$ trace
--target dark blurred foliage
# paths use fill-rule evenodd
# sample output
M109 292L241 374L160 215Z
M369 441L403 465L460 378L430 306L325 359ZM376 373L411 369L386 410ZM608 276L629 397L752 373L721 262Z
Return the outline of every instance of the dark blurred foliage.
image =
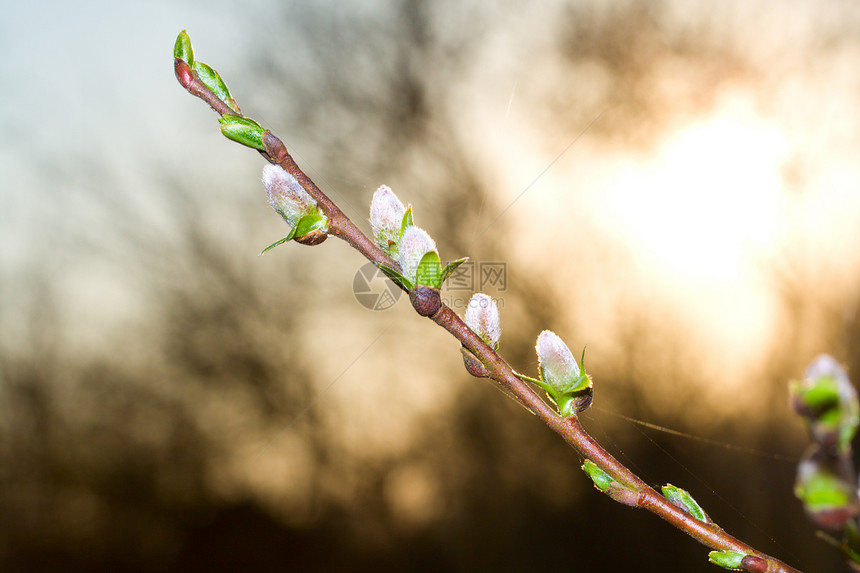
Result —
M135 223L137 208L112 194L108 175L91 165L90 199L109 227L109 245L80 228L69 238L84 252L122 270L146 302L144 316L91 354L71 352L66 343L87 325L66 323L47 272L6 282L29 290L27 326L0 349L0 516L0 569L8 570L234 571L451 570L710 571L705 549L647 513L627 509L596 493L581 473L577 455L510 400L456 368L428 373L455 386L448 410L419 411L409 418L409 447L369 451L343 438L352 434L323 390L332 380L317 367L329 331L356 328L355 337L370 341L390 320L419 321L403 307L384 319L366 312L328 283L348 285L358 256L330 242L313 249L288 244L259 260L253 256L266 241L253 227L264 215L260 185L210 191L169 172L159 182L160 219L147 225ZM261 30L261 45L244 76L230 82L244 110L314 157L312 176L359 221L376 184L391 181L410 187L419 223L435 236L445 259L467 254L479 260L507 260L504 219L479 236L464 221L488 216L484 206L503 209L457 133L458 106L449 87L465 75L486 32L516 4L459 12L456 3L401 1L378 13L329 7L277 14ZM808 571L839 570L839 558L814 536L791 492L795 464L775 457L750 455L625 424L599 409L603 397L626 415L656 420L696 435L699 420L685 415L686 409L708 412L686 380L697 375L695 354L686 350L689 335L680 316L648 308L632 294L616 308L626 318L613 365L596 366L596 408L584 417L597 438L648 481L686 486L719 524L743 539ZM605 89L582 102L560 72L553 93L525 92L535 102L535 121L552 121L574 134L604 108L615 110L595 127L593 137L639 144L677 120L653 85L652 67L673 58L696 70L678 114L706 104L716 83L758 71L741 47L665 25L660 3L569 4L546 34L562 48L564 66L590 65ZM773 273L785 311L781 335L760 375L768 391L756 394L761 419L714 418L707 436L764 452L786 453L791 446L790 418L771 419L769 411L784 409L784 383L804 367L796 348L833 347L857 371L858 318L839 315L856 293L834 296L823 306L806 298L809 278L802 261ZM523 270L503 296L515 323L505 325L502 354L523 371L532 365L534 335L561 322L571 301ZM385 371L386 353L374 355L380 372L401 371L425 348L457 354L456 345L433 347L436 330L404 325L386 347L401 362ZM266 461L287 446L301 454L292 467ZM208 223L225 220L224 211L234 220L229 229ZM655 409L665 399L673 402L664 415ZM396 400L375 407L397 409Z

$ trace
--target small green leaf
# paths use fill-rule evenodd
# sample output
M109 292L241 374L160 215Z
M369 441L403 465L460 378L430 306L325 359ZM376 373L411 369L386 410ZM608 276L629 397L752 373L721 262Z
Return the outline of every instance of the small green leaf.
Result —
M559 337L553 332L546 330L539 335L536 346L539 362L539 381L534 381L537 385L544 389L555 404L560 414L565 417L574 416L588 408L592 404L593 394L591 378L584 369L584 352L581 360L582 370L569 349Z
M327 231L328 218L319 213L311 213L303 216L299 219L293 227L288 235L265 248L260 254L261 255L277 246L294 239L302 237L316 230Z
M699 505L687 491L671 484L668 484L662 487L662 493L670 502L698 520L707 523L711 522L709 518Z
M539 380L523 374L516 372L514 372L517 377L525 381L533 383L538 385L544 388L544 384L543 382Z
M586 459L582 466L583 471L590 477L599 491L606 492L615 480L606 472L589 459Z
M554 399L556 403L559 413L563 417L568 417L576 415L574 401L574 397L566 395L561 395Z
M260 254L261 255L274 248L275 247L292 240L297 237L296 233L298 225L292 227L291 231L288 235L265 248Z
M583 385L578 382L571 385L572 390L559 391L556 387L542 380L527 377L529 381L537 385L547 392L549 396L556 405L560 415L564 417L569 417L577 414L588 407L592 402L588 399L589 395L592 391L590 379L583 373L578 380L586 379L587 383Z
M394 269L378 262L377 267L385 273L387 277L394 282L404 290L409 291L414 287L413 283L407 278Z
M569 394L578 393L588 389L591 385L591 380L585 371L581 371L578 377L567 382L560 390L560 394Z
M442 269L440 285L446 281L449 277L460 265L468 260L468 257L464 257L450 262Z
M264 254L268 251L279 245L291 240L292 237L289 235L285 237L270 245L261 251L260 255ZM292 230L291 233L292 235Z
M197 61L193 62L192 69L203 84L208 88L223 102L238 113L241 113L235 101L232 97L225 83L217 72L207 64Z
M190 66L194 66L194 58L193 51L189 35L185 29L177 37L174 48L174 57L184 61Z
M529 376L529 380L540 387L544 390L555 400L557 395L557 392L554 386L551 385L542 380L538 379L530 378Z
M222 134L227 138L247 146L262 151L266 150L262 141L263 133L266 131L256 122L250 119L233 115L226 114L219 119Z
M725 550L723 551L711 551L708 556L710 562L726 569L736 571L742 571L742 562L745 556L745 554L729 550Z
M435 251L428 251L423 256L416 270L416 279L415 284L428 286L437 289L441 287L442 278L441 263L438 253Z
M563 394L553 398L557 405L559 412L562 417L566 417L575 416L589 407L592 401L592 391L590 387L585 390L570 394Z
M291 232L294 238L299 238L304 236L313 231L317 230L325 232L327 230L328 218L319 213L311 213L303 216L299 219Z
M402 238L403 233L408 227L413 225L413 219L412 208L410 204L406 210L403 217L401 222L400 235Z

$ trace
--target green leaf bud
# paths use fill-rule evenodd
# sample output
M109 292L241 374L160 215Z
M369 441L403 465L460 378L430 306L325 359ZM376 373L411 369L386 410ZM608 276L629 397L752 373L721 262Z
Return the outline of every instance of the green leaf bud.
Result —
M639 499L639 493L613 479L609 474L600 468L590 460L586 459L582 467L585 472L592 480L597 489L608 496L615 501L631 507L636 507Z
M712 523L710 519L707 515L689 493L685 490L669 484L662 487L662 494L674 505L700 521L707 523Z
M242 114L225 83L218 73L209 65L199 61L194 61L191 65L192 69L195 73L200 81L220 99L225 104L238 114ZM259 149L263 150L262 143Z
M615 480L606 472L590 460L586 459L582 466L583 471L592 479L596 488L600 491L605 493Z
M841 452L849 452L852 441L860 425L860 403L855 389L844 370L835 359L827 355L822 355L815 359L806 371L805 380L792 382L790 386L791 403L796 412L806 418L813 440L824 446L836 445Z
M193 66L194 62L194 58L193 51L189 35L188 35L186 30L183 30L177 37L174 48L174 58L179 59L185 62L190 66Z
M226 114L219 118L222 134L229 139L249 147L262 151L264 150L262 139L263 133L266 131L255 121L247 118Z
M725 569L735 571L743 571L742 564L745 554L729 550L722 551L711 551L708 555L710 562Z
M827 448L815 444L804 456L798 466L794 494L800 499L809 518L820 527L828 529L841 529L860 513L860 503L857 496L856 483L852 475L844 475L844 465L840 457L830 455Z

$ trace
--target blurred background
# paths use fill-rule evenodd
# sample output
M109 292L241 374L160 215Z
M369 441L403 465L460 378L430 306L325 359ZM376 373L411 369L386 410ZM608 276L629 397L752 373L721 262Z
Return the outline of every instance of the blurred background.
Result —
M540 3L457 1L174 2L36 1L5 3L0 39L0 559L3 571L108 570L145 571L212 570L287 571L442 570L711 571L706 549L646 512L629 510L596 493L579 468L581 460L535 418L463 369L456 341L412 311L404 297L388 311L368 311L353 295L354 278L365 261L338 240L311 249L294 243L256 255L289 230L265 203L260 156L221 137L213 111L181 90L172 73L175 35L187 27L198 57L221 72L244 112L281 136L306 171L364 229L372 191L390 185L439 244L443 261L463 256L504 269L504 279L477 285L499 300L504 328L500 352L518 371L535 374L534 338L550 327L577 353L587 344L596 402L583 420L598 440L650 483L684 486L727 531L805 571L842 571L838 555L814 534L792 492L796 462L808 444L803 428L787 408L787 386L817 354L828 351L855 373L860 362L860 7L854 2L549 1ZM688 439L633 424L625 416L694 435ZM470 290L447 290L452 306L469 299Z

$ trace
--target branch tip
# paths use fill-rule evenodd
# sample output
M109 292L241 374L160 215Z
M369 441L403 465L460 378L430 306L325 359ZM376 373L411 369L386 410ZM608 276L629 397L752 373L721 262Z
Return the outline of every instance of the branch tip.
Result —
M194 81L194 77L191 68L187 62L179 58L175 58L174 65L174 69L176 77L181 86L187 90L190 90Z

